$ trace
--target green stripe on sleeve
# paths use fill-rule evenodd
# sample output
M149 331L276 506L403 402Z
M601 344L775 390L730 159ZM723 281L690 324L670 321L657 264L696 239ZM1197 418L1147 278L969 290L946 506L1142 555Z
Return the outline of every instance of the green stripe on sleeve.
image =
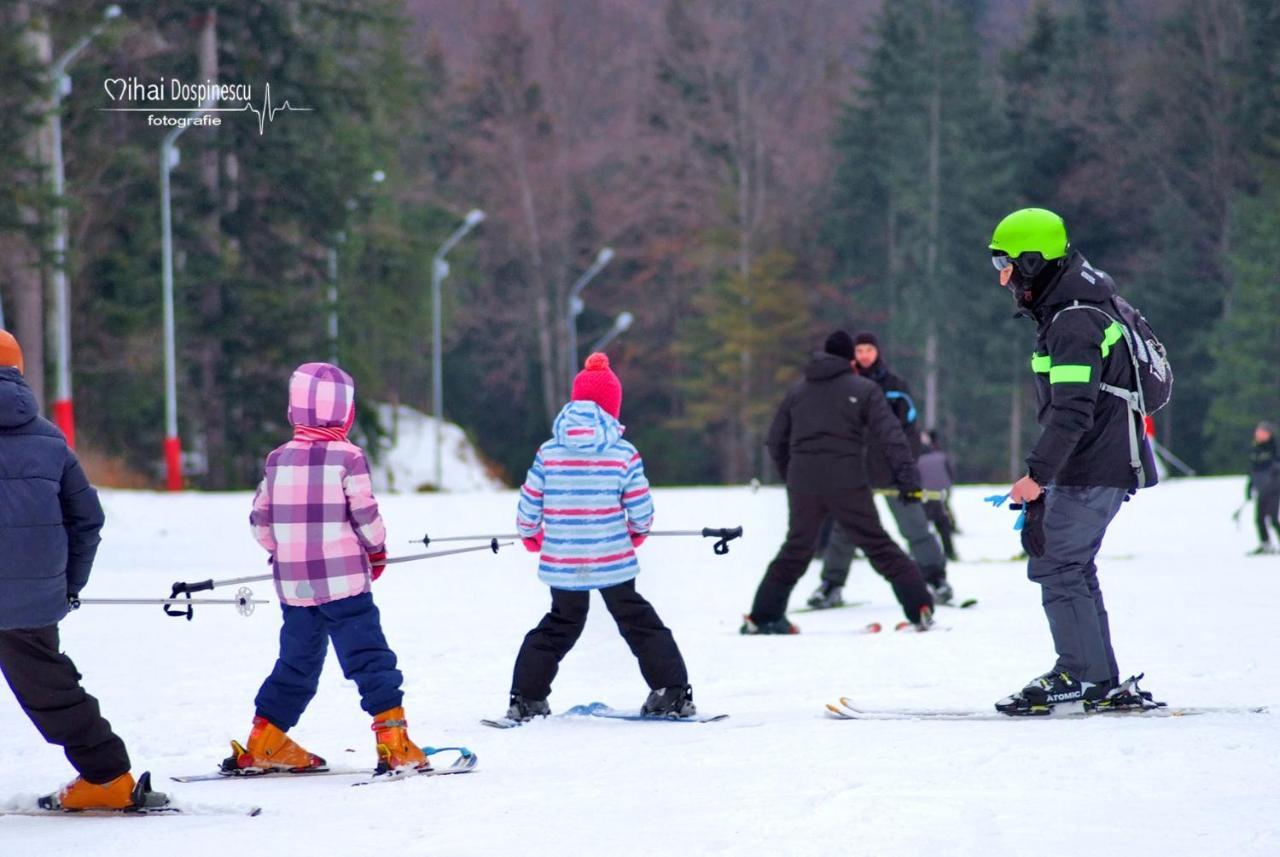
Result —
M1091 369L1090 365L1073 365L1067 364L1052 366L1049 373L1050 384L1067 383L1086 383L1090 382Z
M1050 372L1052 364L1051 356L1047 354L1033 354L1031 360L1031 367L1033 372L1043 374Z
M1108 357L1111 347L1123 337L1123 331L1121 325L1117 322L1113 321L1109 327L1104 331L1104 339L1100 346L1101 355L1104 359Z

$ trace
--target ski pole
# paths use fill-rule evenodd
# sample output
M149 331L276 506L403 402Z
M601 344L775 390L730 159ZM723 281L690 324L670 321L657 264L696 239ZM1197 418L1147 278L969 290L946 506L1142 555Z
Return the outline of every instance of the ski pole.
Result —
M508 533L509 534L463 536L432 538L428 534L424 534L423 538L418 540L411 540L409 544L423 544L426 548L433 542L479 541L490 541L491 543L501 540L517 540L521 538L518 534Z
M242 587L233 599L180 599L174 598L158 599L110 598L89 598L69 597L68 602L70 609L78 610L84 605L163 605L168 613L169 606L177 604L192 605L233 605L240 615L247 617L253 614L257 605L269 603L265 600L256 600L252 598L252 592L246 587ZM192 610L188 605L187 610Z
M713 546L713 552L717 555L726 555L729 551L729 542L743 536L742 526L727 528L704 528L700 530L676 530L650 531L644 535L649 536L659 537L672 536L695 536L719 539Z
M189 605L184 609L171 609L173 604L186 605L198 603L191 598L192 593L207 591L220 587L273 580L275 574L265 574L218 580L209 579L192 583L180 581L173 583L169 599L163 599L166 614L176 617L184 617L190 621L193 611ZM484 550L489 550L496 554L501 547L508 546L513 542L498 542L496 538L487 545L390 558L372 565L381 566L435 558ZM243 596L251 598L253 592L243 585L238 593L238 597Z
M1247 498L1232 514L1232 519L1238 529L1239 529L1240 519L1243 512L1249 502Z
M942 500L946 497L944 492L930 489L923 489L909 493L911 496L922 501ZM873 494L888 497L899 497L901 493L898 489L885 488L873 489Z

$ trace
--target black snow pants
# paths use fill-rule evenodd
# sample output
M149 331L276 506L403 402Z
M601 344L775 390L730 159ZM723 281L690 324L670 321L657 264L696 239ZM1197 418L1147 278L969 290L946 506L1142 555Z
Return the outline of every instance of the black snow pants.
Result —
M891 495L886 500L900 532L907 542L909 553L927 582L936 583L946 579L946 556L942 546L929 528L925 511L921 503L905 503ZM829 586L845 586L854 556L854 548L859 546L851 533L838 523L833 528L824 557L822 581Z
M131 766L124 743L112 730L108 721L101 716L98 701L86 692L80 683L81 676L70 658L60 652L58 626L31 629L0 630L0 669L22 708L47 742L63 747L68 761L87 782L104 784L128 772Z
M1256 502L1255 520L1261 544L1267 544L1271 542L1268 531L1268 522L1270 527L1276 534L1278 544L1280 544L1280 489L1271 491L1259 492Z
M548 696L560 662L573 647L584 629L590 603L590 591L574 591L551 588L552 605L550 611L525 637L515 663L512 690L529 700L545 700ZM621 634L639 663L642 675L651 690L688 685L688 676L685 663L671 632L664 624L650 603L636 591L634 579L599 591Z
M879 520L870 490L863 488L823 494L810 493L788 488L789 524L786 540L775 558L768 567L755 596L751 616L757 624L778 620L785 614L791 592L812 559L818 532L828 514L837 522L832 534L833 545L839 532L847 533L853 545L862 550L875 570L890 583L909 621L918 621L921 607L933 604L919 569L884 530Z

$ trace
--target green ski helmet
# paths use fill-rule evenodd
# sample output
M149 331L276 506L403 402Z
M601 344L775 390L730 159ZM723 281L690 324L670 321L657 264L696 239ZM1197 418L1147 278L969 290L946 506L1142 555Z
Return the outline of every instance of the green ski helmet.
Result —
M1046 209L1038 208L1024 208L1009 214L998 223L994 231L989 247L996 254L1003 254L1015 260L1023 254L1031 252L1038 253L1043 260L1049 261L1067 256L1069 244L1065 224L1060 216Z

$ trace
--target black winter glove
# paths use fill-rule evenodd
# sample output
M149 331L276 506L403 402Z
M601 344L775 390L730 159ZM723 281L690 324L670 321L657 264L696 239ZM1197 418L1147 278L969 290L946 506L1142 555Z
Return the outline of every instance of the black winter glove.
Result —
M900 488L898 498L901 503L906 504L921 503L922 491L918 488Z
M1045 503L1043 493L1039 498L1024 505L1026 515L1021 534L1021 542L1026 553L1032 557L1043 557L1045 549L1044 521L1045 511Z
M77 610L82 606L78 596L78 592L68 592L67 598L69 610Z

